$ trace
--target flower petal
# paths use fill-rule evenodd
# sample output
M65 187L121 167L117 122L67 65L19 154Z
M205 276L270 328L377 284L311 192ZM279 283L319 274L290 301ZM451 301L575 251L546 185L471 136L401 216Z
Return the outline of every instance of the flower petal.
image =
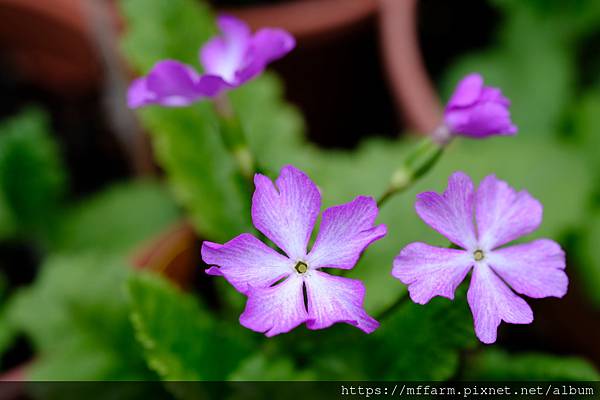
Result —
M248 299L245 310L240 317L240 323L244 326L252 330L266 334L266 336L271 337L281 333L288 332L294 328L307 320L308 316L304 303L303 286L303 280L296 274L292 274L284 281L276 286L265 288L251 290L248 295Z
M479 236L479 243L486 250L490 250L533 232L541 224L543 208L541 204L526 191L517 192L505 182L497 179L494 175L489 175L481 182L476 195L476 219Z
M568 285L568 278L564 271L565 267L565 253L556 242L546 239L541 239L532 242L495 250L487 256L487 262L494 271L509 285L517 292L533 298L554 297L562 297L566 294Z
M355 326L367 333L371 333L378 328L379 323L365 312L363 306L365 287L361 281L327 274L323 272L313 270L306 280L309 319L307 323L307 327L314 330L326 328L338 322L344 322Z
M294 48L296 43L294 37L285 30L273 28L263 28L256 32L250 41L245 64L242 68L238 70L236 76L238 83L242 83L254 77L262 72L270 62L274 61L282 57L288 53Z
M478 338L484 343L495 343L497 335L497 329L501 321L516 324L527 324L533 322L533 314L531 309L525 301L510 290L510 289L487 265L479 263L474 267L471 281L467 297L474 319L475 331Z
M484 83L483 77L480 74L474 73L466 76L459 82L447 105L447 109L470 106L478 100L482 92Z
M275 251L250 234L242 234L222 245L210 242L204 242L201 249L202 259L209 265L219 266L219 268L212 267L206 271L212 275L222 275L240 292L246 294L253 288L265 288L269 286L292 273L294 264L291 260Z
M152 92L148 90L147 86L146 77L143 77L136 79L130 84L127 97L128 107L133 109L138 108L152 103L156 100L156 95Z
M257 174L254 179L256 187L252 201L252 217L255 227L286 252L288 256L296 261L305 259L307 247L315 222L320 210L321 202L321 197L317 187L303 172L290 165L282 169L275 186L270 179L263 175Z
M207 74L220 76L229 83L235 84L236 71L244 64L250 41L251 33L249 28L246 23L234 17L228 16L220 16L216 22L222 34L208 41L202 48L200 54L200 60Z
M374 241L384 237L387 231L385 225L373 226L378 212L377 204L372 197L358 196L352 202L330 208L324 211L319 233L312 249L307 259L312 268L321 268L326 267L346 269L353 268L364 249Z
M154 94L156 102L164 106L171 106L175 107L188 105L199 99L202 96L197 87L200 77L192 67L174 60L165 60L157 63L150 72L146 78L146 86L148 91Z
M470 254L463 250L436 247L421 243L412 243L405 247L394 260L392 275L408 286L411 299L417 304L425 304L435 296L442 296L450 299L454 299L454 293L456 289L464 279L474 262Z
M495 102L484 101L468 109L459 109L447 111L445 115L445 122L452 132L475 138L484 138L493 135L514 135L517 131L517 127L512 123L509 109L505 105Z
M449 178L447 190L441 195L434 192L427 192L419 194L415 205L417 214L430 226L454 243L466 249L472 248L476 243L473 220L473 184L469 176L461 172L456 172Z

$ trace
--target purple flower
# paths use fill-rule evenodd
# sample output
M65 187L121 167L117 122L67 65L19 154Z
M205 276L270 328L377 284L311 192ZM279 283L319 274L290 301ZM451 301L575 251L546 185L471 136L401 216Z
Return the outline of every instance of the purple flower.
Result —
M132 109L151 104L174 107L187 105L207 97L215 97L224 90L235 88L260 74L270 62L282 57L295 47L295 40L289 33L281 29L263 28L252 34L248 26L242 21L230 16L219 16L217 23L222 35L209 40L200 50L200 60L205 72L202 76L193 67L174 60L164 60L157 63L146 77L138 78L131 84L128 94L128 104Z
M565 254L558 244L548 239L540 239L529 243L500 247L534 231L542 222L542 205L526 191L517 192L506 183L491 175L486 177L475 192L471 179L463 173L457 172L450 177L446 191L441 195L434 192L425 192L417 196L416 211L425 222L462 249L432 247L423 243L413 243L405 247L395 259L392 275L408 286L411 299L416 303L425 304L434 296L441 296L452 299L456 288L465 278L469 271L473 270L467 298L474 317L475 332L483 343L493 343L496 339L497 328L501 321L517 324L531 323L533 319L532 311L528 304L514 292L534 298L561 297L567 292L568 279L565 273Z
M315 184L302 172L291 166L285 166L274 184L270 179L260 173L255 176L256 189L252 201L252 217L254 226L281 249L281 253L272 249L251 234L243 234L222 245L204 241L202 248L202 258L208 264L214 266L207 270L209 274L223 276L240 292L248 296L246 307L240 318L241 325L258 332L263 332L269 337L289 331L304 322L309 329L324 329L339 321L351 324L368 333L376 329L380 324L363 310L365 288L361 281L324 273L323 268L352 269L366 246L386 235L386 225L373 226L378 212L376 202L370 197L358 196L352 202L330 208L324 211L316 241L308 253L307 248L321 205L321 196Z
M445 123L446 135L462 135L477 138L483 138L494 135L515 135L518 128L511 122L509 108L511 103L498 88L484 86L483 77L478 74L469 74L457 86L445 109L444 121Z

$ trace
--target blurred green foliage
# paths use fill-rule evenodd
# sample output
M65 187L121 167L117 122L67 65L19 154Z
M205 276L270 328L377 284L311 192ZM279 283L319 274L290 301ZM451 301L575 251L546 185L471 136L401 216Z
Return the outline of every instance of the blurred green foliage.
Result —
M63 202L66 178L59 150L49 133L49 123L44 113L38 109L33 108L27 110L15 117L4 121L0 125L0 238L34 238L40 241L47 241L51 237L53 228L58 221L57 217Z
M486 349L470 359L468 364L467 373L464 379L491 381L497 380L520 381L524 380L543 381L598 381L600 376L596 370L587 362L579 358L569 357L560 357L551 355L535 353L515 354L509 354L499 349Z

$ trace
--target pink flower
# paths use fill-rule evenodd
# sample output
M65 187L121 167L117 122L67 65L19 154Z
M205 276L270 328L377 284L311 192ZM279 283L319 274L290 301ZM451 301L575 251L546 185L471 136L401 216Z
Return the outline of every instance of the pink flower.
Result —
M441 195L434 192L425 192L417 196L416 211L425 222L462 249L432 247L423 243L413 243L405 247L395 259L392 275L408 286L411 299L416 303L425 304L436 295L453 299L455 290L471 270L472 274L468 295L468 301L474 317L475 332L483 343L492 343L496 341L497 328L501 321L517 324L527 324L533 321L532 311L528 305L517 293L534 298L553 297L563 297L567 291L568 279L565 273L565 254L558 244L548 239L541 239L528 243L506 247L502 246L536 230L542 220L542 205L526 191L517 192L506 183L491 175L485 178L475 193L471 179L465 173L457 172L450 177L446 191Z
M262 73L268 64L290 52L295 46L295 39L285 30L270 28L263 28L252 34L248 26L242 21L230 16L220 16L217 21L222 34L208 41L200 50L200 60L206 73L201 75L193 67L174 60L164 60L157 63L147 76L133 80L128 92L128 104L132 109L151 104L158 104L169 107L186 106L202 99L215 97L225 90L235 88Z
M445 136L460 135L476 138L483 138L494 135L515 135L518 128L512 123L509 110L510 102L498 88L484 86L484 82L482 76L478 74L470 74L463 78L458 84L445 109L444 119L446 132Z
M361 281L327 274L323 269L328 268L352 269L366 247L386 235L386 227L382 225L374 226L378 211L376 203L371 197L358 196L351 202L324 210L317 239L309 252L307 248L321 205L321 196L315 184L302 172L292 166L285 166L274 184L270 179L260 173L255 176L256 189L252 201L252 218L254 226L281 249L281 253L272 249L251 234L243 234L222 245L204 241L202 248L202 258L207 264L215 266L207 270L209 274L223 276L240 292L248 296L246 308L240 318L240 323L247 328L272 336L289 331L304 322L309 329L324 329L338 322L344 322L370 333L380 325L363 310L365 288Z

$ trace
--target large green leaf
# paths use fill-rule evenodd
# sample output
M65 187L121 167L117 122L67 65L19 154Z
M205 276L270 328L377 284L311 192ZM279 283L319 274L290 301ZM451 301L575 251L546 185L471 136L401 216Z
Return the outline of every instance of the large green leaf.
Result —
M50 133L46 114L37 109L30 109L0 124L0 236L18 235L22 237L31 237L42 240L48 239L54 226L64 193L66 177L60 158L59 150Z
M127 299L124 285L132 269L119 257L88 255L51 256L42 266L40 275L34 285L21 290L11 301L6 317L11 326L24 333L31 339L38 354L36 361L29 370L29 378L42 380L135 379L152 378L146 367L129 322Z
M132 307L131 316L138 340L143 346L148 365L160 375L163 380L179 381L194 380L222 380L237 367L240 361L248 355L248 343L243 335L234 336L228 327L223 327L190 295L182 292L163 279L155 275L145 274L133 276L130 280L129 287ZM236 332L244 332L236 325Z
M600 375L591 364L582 359L575 357L562 357L537 353L511 354L495 349L487 349L468 359L465 374L465 379L470 380L533 381L596 381L600 379Z
M82 201L67 211L64 216L60 226L59 234L55 241L58 250L62 252L81 251L114 252L130 251L133 247L159 233L179 218L179 213L170 195L164 186L158 182L148 181L140 181L131 183L115 185Z

